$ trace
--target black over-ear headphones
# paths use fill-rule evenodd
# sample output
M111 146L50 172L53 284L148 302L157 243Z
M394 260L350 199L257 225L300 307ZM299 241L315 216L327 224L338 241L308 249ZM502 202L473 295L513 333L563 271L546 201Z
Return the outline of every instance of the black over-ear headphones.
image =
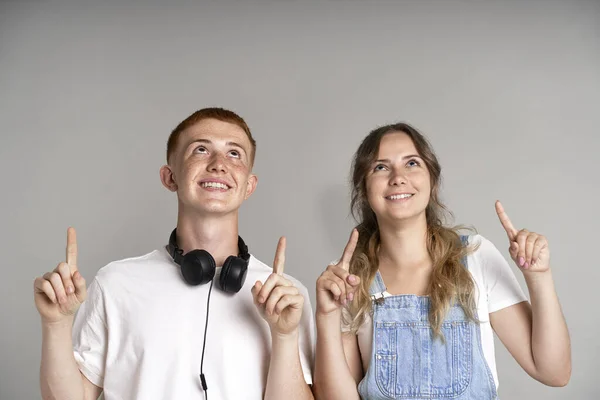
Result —
M208 251L200 249L196 249L189 252L184 255L182 250L178 247L176 237L176 229L174 229L170 236L167 249L176 264L180 266L183 277L186 282L191 285L196 285L208 283L214 278L216 267L215 260ZM237 293L243 286L247 273L250 255L247 247L241 237L238 236L238 242L239 256L230 255L224 262L219 279L220 286L223 291L231 293Z

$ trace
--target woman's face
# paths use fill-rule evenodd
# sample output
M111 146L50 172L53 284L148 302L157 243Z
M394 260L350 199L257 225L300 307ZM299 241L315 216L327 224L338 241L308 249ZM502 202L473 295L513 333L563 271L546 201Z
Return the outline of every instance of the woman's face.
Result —
M400 222L416 218L425 218L425 211L429 202L431 191L430 175L425 163L417 151L412 139L405 132L395 132L386 134L382 137L376 159L371 166L366 178L366 189L368 203L380 222L387 221Z

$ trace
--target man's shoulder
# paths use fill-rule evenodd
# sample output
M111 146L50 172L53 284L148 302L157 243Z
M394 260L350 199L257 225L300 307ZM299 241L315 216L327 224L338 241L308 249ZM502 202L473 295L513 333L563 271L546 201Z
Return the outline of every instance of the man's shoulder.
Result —
M154 270L159 269L164 269L164 266L170 264L170 259L167 253L158 249L157 249L144 254L115 260L107 264L97 271L96 278L100 280L109 280L115 278L130 276L135 276L143 272L145 274L150 273Z

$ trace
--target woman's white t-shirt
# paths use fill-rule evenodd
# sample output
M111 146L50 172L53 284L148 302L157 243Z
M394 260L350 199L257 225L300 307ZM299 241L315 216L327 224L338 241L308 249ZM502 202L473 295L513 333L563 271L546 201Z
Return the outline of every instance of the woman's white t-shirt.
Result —
M474 235L469 238L469 244L480 246L467 257L468 268L472 275L476 286L477 311L478 317L481 322L480 328L483 352L486 361L493 375L497 389L499 384L496 368L493 331L490 322L489 314L510 306L528 300L525 295L508 263L496 247L491 242L480 235ZM372 347L373 326L372 319L367 315L366 319L357 332L359 346L364 372L368 369ZM342 323L342 331L347 332L350 328ZM392 295L387 292L383 292L384 297ZM344 308L344 315L349 316L348 312Z

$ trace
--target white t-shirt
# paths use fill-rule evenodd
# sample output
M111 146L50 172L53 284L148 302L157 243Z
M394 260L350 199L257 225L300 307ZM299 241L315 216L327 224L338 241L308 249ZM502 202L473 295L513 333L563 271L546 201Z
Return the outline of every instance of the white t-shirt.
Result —
M493 375L497 389L499 385L495 359L494 336L490 321L489 314L523 301L528 301L508 263L492 242L479 235L469 237L469 244L479 244L479 248L467 257L468 268L474 280L476 288L477 310L478 317L481 322L480 326L482 346L485 359ZM372 348L373 325L371 317L367 315L366 319L357 332L359 347L364 371L368 370ZM349 332L349 326L342 326L342 331ZM383 292L384 297L391 296L389 292ZM344 309L345 316L350 314Z
M180 269L164 248L142 256L113 262L100 269L88 289L88 297L76 315L73 332L74 355L81 371L93 384L103 388L105 400L204 399L200 378L200 371L209 284L194 286L187 285L181 275ZM253 303L251 288L257 280L264 282L273 270L251 255L246 280L241 290L235 294L227 294L218 287L219 267L210 299L210 309L203 370L206 378L208 398L213 400L263 399L270 359L271 339L269 328ZM312 311L307 290L300 282L286 275L305 297L299 337L300 359L306 383L311 384L315 337Z

